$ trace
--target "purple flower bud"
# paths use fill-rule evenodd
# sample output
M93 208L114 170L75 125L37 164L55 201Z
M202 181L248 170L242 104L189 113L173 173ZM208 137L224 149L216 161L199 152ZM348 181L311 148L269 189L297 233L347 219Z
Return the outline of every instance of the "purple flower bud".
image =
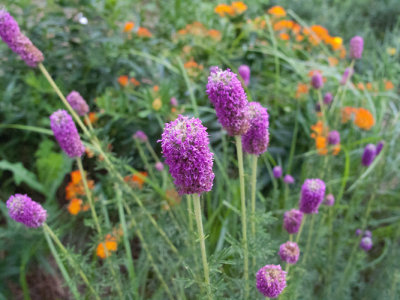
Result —
M379 155L379 154L382 150L385 142L384 141L380 141L376 146L376 156Z
M289 184L293 184L295 181L293 177L291 175L287 174L288 175L285 175L284 179L284 183Z
M269 116L266 108L262 107L259 103L255 102L249 103L249 107L250 127L244 135L242 135L243 150L248 153L256 155L259 155L265 152L267 149L269 141L269 133L268 129L269 125Z
M32 228L36 228L41 226L45 222L47 217L47 213L45 209L38 203L34 201L26 195L19 194L15 194L8 199L6 204L8 209L8 212L11 218L16 221L23 224L28 227Z
M10 47L12 51L16 52L15 44L14 42L21 33L18 24L14 18L5 10L1 8L0 13L0 36L5 43Z
M266 265L259 270L256 275L256 281L257 279L256 285L258 290L266 297L271 298L275 298L280 295L286 286L286 272L282 270L280 265Z
M359 36L354 36L350 41L350 57L353 59L361 59L363 50L364 44L363 38Z
M224 71L215 66L208 77L207 92L208 96L212 104L214 105L218 119L221 124L231 136L242 135L247 132L249 127L248 104L247 97L240 82L237 77L237 75L228 69Z
M369 237L363 237L361 240L359 245L363 250L367 252L368 251L372 248L373 244L372 239Z
M327 206L333 206L335 202L335 198L334 198L333 194L328 194L325 198L324 204Z
M322 88L324 83L323 80L323 78L320 72L314 72L314 73L311 79L311 86L312 84L313 88L318 89Z
M367 167L372 163L376 156L376 149L375 145L371 144L368 144L364 149L364 151L362 157L362 165L363 165Z
M64 110L59 109L50 116L50 125L55 137L63 151L71 158L76 157L80 157L84 153L85 149L80 139L79 134L71 116Z
M245 65L241 65L238 69L238 72L242 79L243 79L245 86L248 86L250 81L250 77L251 71L249 66Z
M161 144L163 156L165 157L165 163L169 166L169 170L180 194L190 194L207 192L212 189L214 174L212 169L213 163L213 154L209 149L209 139L206 130L199 119L195 118L190 119L181 115L180 114L176 120L166 124L162 135Z
M133 135L133 138L139 139L140 141L145 142L149 139L148 138L147 136L143 131L139 130Z
M158 162L155 164L155 168L156 170L161 172L164 168L164 166L162 162Z
M355 236L360 236L362 234L362 230L361 229L357 229L355 233L357 235Z
M300 250L296 242L287 241L286 243L280 245L279 255L282 260L287 263L292 264L296 264L299 258L300 252Z
M323 100L324 104L328 105L332 102L333 98L333 95L329 92L328 92L324 95Z
M324 199L325 193L325 189L326 189L324 181L320 179L306 179L302 185L300 202L299 205L300 211L307 214L314 214L318 213L318 209L320 205Z
M315 110L316 112L320 112L321 110L321 106L319 102L317 102L315 106Z
M364 233L363 237L364 235L364 237L368 237L372 238L372 232L368 230L367 229Z
M282 167L280 166L275 166L273 169L273 176L276 178L281 178L282 176Z
M80 94L80 93L76 91L72 91L66 98L66 99L71 106L77 113L78 115L83 116L89 112L89 108L85 100Z
M284 214L284 220L283 225L289 234L293 234L297 233L301 225L303 218L303 213L300 211L296 209L291 209L293 210L287 211Z
M178 106L178 102L176 98L174 97L173 96L170 100L170 102L171 106L175 106L174 107Z
M353 73L353 69L351 68L346 68L342 76L342 80L341 78L340 83L341 85L345 85L348 81L352 75Z
M328 143L331 145L336 145L340 143L340 133L338 131L334 130L332 131L330 131L328 135Z

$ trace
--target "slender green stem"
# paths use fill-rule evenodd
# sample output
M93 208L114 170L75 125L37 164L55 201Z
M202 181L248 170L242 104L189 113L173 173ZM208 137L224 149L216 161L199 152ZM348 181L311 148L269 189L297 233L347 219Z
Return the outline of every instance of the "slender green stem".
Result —
M257 168L258 156L256 155L252 155L252 165L251 186L252 189L251 194L251 225L252 237L253 241L255 240L256 236L256 223L255 219L256 215L256 198L257 172ZM254 255L253 257L253 267L257 266L256 265L256 259Z
M246 209L245 190L244 177L243 156L242 147L241 136L235 136L237 152L238 161L239 175L240 184L241 206L242 228L242 240L244 255L244 269L245 291L245 299L247 299L248 291L249 268L248 261L248 253L247 230L247 216Z
M80 276L93 295L94 295L95 299L100 300L99 296L90 283L90 282L83 271L81 267L69 253L58 238L51 229L45 222L43 225L43 230L52 238L56 245L57 245L73 267L74 269L78 270L78 272Z
M306 222L306 218L307 214L304 214L304 216L298 232L296 238L296 242L298 245L303 229Z
M23 130L29 131L36 132L48 135L53 135L53 133L51 130L39 127L33 126L24 125L18 124L0 124L0 128L7 128Z
M308 235L307 240L306 248L304 257L303 262L305 264L307 260L308 256L308 254L310 251L311 239L313 234L313 230L315 218L315 214L312 214L311 219L311 221Z
M153 148L148 140L146 140L145 143L146 147L155 161L158 162L160 161L158 157Z
M198 107L197 104L193 91L193 87L191 83L187 73L182 62L182 61L178 56L177 58L178 64L188 89L189 95L191 101L194 114L195 117L199 117Z
M325 127L326 125L326 117L324 104L322 98L322 94L320 89L318 89L317 92L318 96L318 100L320 107L322 115L322 120Z
M148 160L143 150L141 143L135 138L134 140L139 152L139 156L140 156L146 168L150 175L150 177L154 179L153 167L151 166L150 165Z
M191 199L191 195L187 195L188 209L188 217L189 229L192 234L193 231L193 211Z
M198 234L200 243L201 251L202 258L205 283L207 290L208 299L212 299L211 289L210 282L209 273L209 269L208 265L207 258L205 243L205 238L203 230L202 214L201 209L200 199L200 195L196 194L193 194L192 197L194 204L194 209L197 226Z

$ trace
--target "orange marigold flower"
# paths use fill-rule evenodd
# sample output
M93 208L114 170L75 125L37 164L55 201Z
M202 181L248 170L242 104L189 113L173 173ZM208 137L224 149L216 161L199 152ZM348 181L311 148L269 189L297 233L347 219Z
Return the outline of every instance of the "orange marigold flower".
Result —
M213 39L217 41L219 41L221 39L221 35L220 31L213 29L209 29L211 30L208 30L207 34Z
M101 259L105 259L105 258L110 256L112 253L113 252L117 251L117 247L118 247L117 243L116 238L111 235L112 234L107 234L106 239L105 237L105 242L98 244L96 251L97 256L101 258Z
M394 84L389 80L385 80L385 90L390 90L394 89Z
M70 173L71 181L74 184L79 184L82 179L82 176L80 170L75 170Z
M361 129L367 130L371 129L374 124L375 124L375 120L371 112L364 108L358 108L355 114L354 124L360 128Z
M140 188L138 189L142 189L144 183L148 174L147 172L139 172L139 174L134 174L132 177L132 182L133 182Z
M327 141L326 137L322 136L317 136L315 139L316 146L318 154L322 155L326 155L328 152L327 145Z
M77 215L81 210L82 200L78 198L72 198L69 203L67 207L68 210L71 215Z
M221 17L225 17L227 15L233 16L235 13L235 11L233 7L229 5L225 4L220 4L215 7L214 12L218 14Z
M338 50L342 47L343 43L343 39L340 37L330 37L327 39L327 43L330 44L333 50Z
M286 12L284 8L280 6L274 6L269 9L268 8L268 13L274 16L278 17L282 17L286 16Z
M289 34L285 33L280 33L279 35L280 39L286 41L290 39L290 38Z
M296 37L296 41L300 42L304 40L304 36L300 34L297 34Z
M125 86L124 87L128 85L129 81L129 80L128 76L124 75L123 75L119 77L118 80L118 81L121 86Z
M148 37L148 38L152 37L152 33L146 28L142 27L139 27L137 33L138 36L141 37Z
M122 31L127 32L128 32L132 31L135 25L133 22L126 22L124 26L124 30Z
M234 3L233 1L231 5L235 12L235 13L240 14L247 10L247 5L244 3L240 1L235 1Z
M320 119L317 123L311 126L311 130L314 131L317 136L326 136L329 130L328 127L325 126L321 120Z
M140 86L140 82L134 78L130 78L130 82L135 86Z

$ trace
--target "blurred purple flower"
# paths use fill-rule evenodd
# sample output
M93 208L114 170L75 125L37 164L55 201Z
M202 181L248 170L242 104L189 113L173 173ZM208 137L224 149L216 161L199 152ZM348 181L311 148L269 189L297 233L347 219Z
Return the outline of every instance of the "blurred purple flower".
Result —
M239 75L240 75L244 82L245 86L248 86L250 81L250 77L251 71L249 66L245 65L241 65L240 67L239 65L238 71Z
M324 181L320 179L306 179L302 186L301 192L301 196L299 204L300 211L307 214L314 214L318 213L318 209L320 205L324 199L325 193L325 189L326 189Z
M257 288L265 297L274 298L278 297L286 287L286 272L282 270L280 265L266 265L259 270L256 275L256 280L257 280L256 284Z
M19 194L15 194L8 199L6 204L10 217L17 222L21 223L28 227L32 228L36 228L41 226L45 222L47 217L47 213L45 209L38 203L34 201L26 195Z
M256 155L259 155L265 152L267 149L269 141L269 133L268 129L269 125L269 116L266 108L262 107L259 103L255 102L251 102L249 105L250 128L247 131L242 137L243 150L248 153Z

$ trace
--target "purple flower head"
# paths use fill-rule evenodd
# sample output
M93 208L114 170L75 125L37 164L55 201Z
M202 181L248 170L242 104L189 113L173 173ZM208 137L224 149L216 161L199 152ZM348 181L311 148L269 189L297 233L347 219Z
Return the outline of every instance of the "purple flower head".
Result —
M367 252L368 251L372 248L373 244L372 239L369 237L363 237L361 240L359 245L363 250Z
M311 79L311 84L313 88L318 89L322 88L324 83L323 80L323 78L320 72L314 72L314 73Z
M71 158L76 157L80 157L84 153L85 149L80 139L79 133L71 116L64 110L59 109L50 116L50 125L55 137L63 151Z
M318 112L322 111L321 110L321 106L320 103L316 103L315 107L315 111Z
M345 85L348 81L352 75L353 73L353 69L351 68L346 68L342 76L342 80L341 78L340 83L341 85Z
M340 133L338 131L334 130L332 131L330 131L328 135L328 143L331 145L336 145L340 143Z
M241 65L240 67L239 65L238 72L239 74L243 80L245 85L248 86L250 81L250 77L251 71L249 66L245 65Z
M324 95L323 100L324 104L328 105L332 102L333 98L333 97L332 93L328 92Z
M16 50L14 41L16 40L21 33L18 24L14 18L5 10L4 9L0 9L0 36L5 43L10 47L12 51Z
M288 174L284 176L284 183L289 184L293 184L295 181L293 177L290 175Z
M376 156L379 155L379 154L382 150L385 142L384 141L380 141L376 146Z
M78 115L83 116L89 112L89 108L85 100L80 94L80 93L76 91L72 91L66 98L66 99L71 106L77 113Z
M363 51L364 43L363 38L359 36L354 36L350 41L350 57L353 59L361 59Z
M275 166L273 169L273 176L276 178L281 178L282 176L282 167L280 166Z
M360 236L362 234L362 230L361 229L357 229L355 233L357 235L355 236Z
M133 135L133 138L135 138L143 142L144 142L148 141L148 137L147 136L143 131L139 130Z
M300 202L299 205L300 211L307 214L314 214L318 213L318 209L320 205L324 199L325 193L325 189L326 189L324 181L320 179L306 179L302 185Z
M284 220L283 225L289 234L293 234L297 233L301 225L303 218L303 213L300 211L296 209L291 209L293 210L287 211L284 214Z
M178 106L178 102L176 98L174 97L173 96L170 100L170 102L171 106L175 106L174 107Z
M364 149L364 151L362 157L362 165L366 166L367 168L372 163L376 156L376 149L375 145L371 144L368 144Z
M333 194L329 194L327 195L326 195L324 203L327 206L333 206L335 202L335 198L334 198Z
M19 194L15 194L8 199L6 204L8 209L8 212L11 218L16 221L23 224L28 227L32 228L36 228L41 226L45 222L47 217L47 213L45 209L38 203L34 201L26 195Z
M300 252L300 250L296 242L287 241L286 243L280 245L279 254L280 258L285 262L291 264L296 264L299 258Z
M199 119L185 117L180 114L176 120L166 124L162 136L161 143L162 151L166 163L177 187L179 194L190 194L207 192L211 190L213 185L214 174L212 169L213 165L213 154L209 149L209 139L206 130Z
M215 66L210 73L208 78L207 91L208 96L212 104L214 105L218 119L229 135L233 136L245 134L249 127L248 104L247 97L241 84L236 74L232 72L228 69L224 71Z
M365 237L369 237L372 238L372 232L369 230L367 230L365 231L363 236Z
M162 162L158 162L155 164L155 168L156 170L161 172L164 168L164 166Z
M286 272L282 270L280 265L266 265L259 270L256 275L256 281L257 279L256 285L258 290L266 297L271 298L275 298L279 296L282 292L286 286Z
M259 155L265 152L267 149L269 141L269 130L268 132L269 124L269 116L266 108L262 107L259 103L255 102L251 102L249 105L250 128L247 131L242 137L243 148L245 152L256 155Z

